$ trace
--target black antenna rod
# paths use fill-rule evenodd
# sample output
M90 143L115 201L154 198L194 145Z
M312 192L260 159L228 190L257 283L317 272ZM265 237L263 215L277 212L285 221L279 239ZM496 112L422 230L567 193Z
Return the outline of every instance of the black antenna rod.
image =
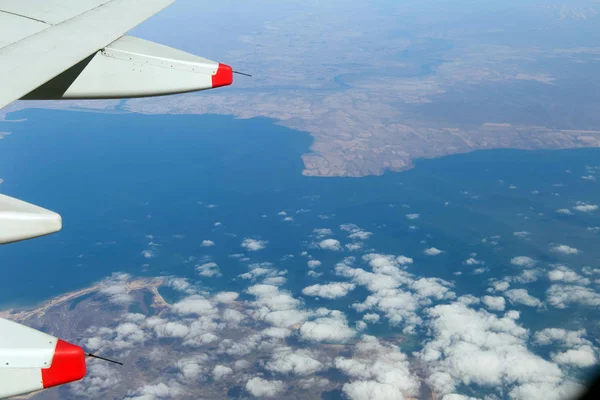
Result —
M89 353L87 354L85 354L89 357L101 360L112 363L117 364L123 366L124 364L120 362L112 360L99 356Z
M252 77L252 75L245 73L237 71L233 71L233 73L249 77Z

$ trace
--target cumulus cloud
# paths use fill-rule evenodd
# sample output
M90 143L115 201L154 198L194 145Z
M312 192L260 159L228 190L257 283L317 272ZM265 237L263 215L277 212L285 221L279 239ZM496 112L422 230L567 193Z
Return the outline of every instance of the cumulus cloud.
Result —
M355 335L355 331L349 327L346 316L341 311L330 311L321 309L322 311L326 311L326 315L316 318L313 320L305 322L301 327L299 332L302 339L319 342L344 342L354 337Z
M203 240L201 244L201 247L211 247L215 246L215 243L213 241L209 240Z
M583 346L576 349L570 349L563 352L556 353L552 355L552 360L560 364L577 367L578 368L583 368L595 366L598 362L598 359L593 348L590 346Z
M540 307L543 305L542 301L535 297L531 295L524 289L511 289L504 293L504 294L509 300L512 304L521 304L525 305L529 307Z
M351 358L339 357L335 359L335 367L351 378L351 382L344 384L343 391L351 400L377 400L400 399L415 397L419 394L420 386L419 379L410 370L408 359L396 346L383 344L375 337L366 335L356 344Z
M311 375L325 368L326 365L318 360L315 355L308 350L300 349L295 350L290 347L281 347L274 350L272 358L266 363L266 369L272 372L282 374L302 376Z
M415 220L420 218L420 214L412 213L414 214L408 214L407 213L406 218L410 220Z
M510 263L516 266L529 268L534 266L537 262L537 261L529 257L525 256L519 256L511 259Z
M281 381L271 381L258 377L254 377L249 380L246 385L246 388L253 396L261 398L262 397L268 397L266 398L274 397L281 393L285 390L285 384Z
M587 278L582 277L574 271L567 267L562 265L556 265L553 270L552 270L547 273L548 279L554 282L577 283L583 285L588 285L591 281Z
M594 204L584 203L581 202L573 208L574 210L585 213L590 213L598 210L598 206Z
M483 310L477 311L459 303L447 305L439 305L426 311L430 318L428 327L431 337L419 355L427 367L428 373L427 381L435 393L442 397L448 394L456 393L461 386L475 384L485 389L513 399L532 400L559 399L564 398L571 387L558 366L532 353L527 347L528 331L517 324L514 318L495 316Z
M184 393L184 391L181 386L178 382L173 381L168 383L161 382L157 384L151 385L145 385L130 393L126 400L146 400L159 398L160 399L165 399L176 398Z
M353 242L355 243L350 243L345 245L346 248L350 251L358 251L362 249L363 247L363 243L361 242Z
M318 260L309 260L307 263L308 267L312 269L316 268L322 265L322 262Z
M78 396L92 398L100 398L103 392L119 384L120 380L120 375L116 370L105 363L98 361L87 361L87 372L85 380L75 382L69 385L69 389Z
M257 280L262 279L263 283L271 285L280 285L286 282L284 277L287 273L287 271L280 271L274 268L271 263L266 262L264 263L254 263L249 266L249 271L243 274L240 274L239 277L246 280L256 281Z
M193 295L182 300L172 305L172 310L178 313L186 315L186 314L205 315L212 315L216 314L218 310L214 306L211 301L201 296L197 295Z
M316 228L313 230L313 234L318 238L322 238L333 235L333 233L331 229L325 228Z
M323 285L315 285L309 286L303 289L302 293L307 296L327 298L328 299L333 299L343 297L347 295L351 291L355 289L356 285L351 283L343 282L336 282Z
M341 245L339 241L335 239L325 239L319 243L319 247L324 250L337 251L341 251L342 249Z
M467 265L471 266L480 265L484 264L484 262L476 259L473 257L470 258L464 261L464 264Z
M504 311L505 307L505 301L504 297L498 296L484 296L482 299L483 304L489 309L495 311Z
M221 276L220 270L217 264L213 262L209 262L204 264L196 266L196 270L199 274L200 275L204 277L208 277Z
M255 309L252 314L255 319L262 320L276 327L287 328L297 324L301 324L308 319L309 313L299 309L301 304L299 300L294 298L288 291L281 290L276 286L264 284L259 284L250 287L247 292L256 297L256 301L251 304Z
M546 292L546 298L548 303L554 307L564 309L571 305L577 305L577 304L595 307L600 306L600 295L595 291L583 286L577 286L554 284Z
M566 215L573 215L573 213L568 209L562 208L564 209L558 209L557 208L556 213Z
M131 277L130 275L122 273L113 273L110 278L108 278L101 282L100 287L100 293L106 295L111 303L122 305L130 304L133 300L133 297L129 294L128 281Z
M424 254L428 256L435 256L439 255L443 253L443 251L438 249L434 247L429 248L424 250Z
M567 245L556 245L551 248L552 251L558 253L566 255L576 255L580 253L578 249L571 247Z
M597 351L591 342L584 337L588 334L585 329L575 331L571 331L559 328L547 328L536 333L534 337L535 343L544 346L552 345L552 350L560 350L552 352L552 360L558 363L569 367L584 368L595 366L598 362Z
M212 372L213 379L217 380L217 381L222 379L228 376L233 374L233 369L229 367L221 365L216 365L218 366L215 366Z
M257 251L265 249L268 242L263 240L258 240L247 238L242 241L241 247L242 247L249 251Z

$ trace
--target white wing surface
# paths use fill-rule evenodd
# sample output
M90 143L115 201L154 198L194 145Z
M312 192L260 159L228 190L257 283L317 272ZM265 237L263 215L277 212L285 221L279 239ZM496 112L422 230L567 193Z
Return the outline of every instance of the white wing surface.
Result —
M0 108L24 96L121 37L125 33L173 2L173 0L0 0Z

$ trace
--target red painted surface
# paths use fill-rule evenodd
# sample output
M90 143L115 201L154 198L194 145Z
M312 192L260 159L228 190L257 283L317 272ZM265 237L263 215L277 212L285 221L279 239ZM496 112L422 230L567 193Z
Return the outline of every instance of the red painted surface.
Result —
M85 376L86 372L85 354L82 348L71 344L61 340L58 340L53 358L51 367L46 369L42 369L42 379L44 388L48 388L76 381L81 379Z
M219 64L218 69L216 74L212 76L212 87L214 88L231 85L233 82L233 71L231 67L227 65L223 64Z

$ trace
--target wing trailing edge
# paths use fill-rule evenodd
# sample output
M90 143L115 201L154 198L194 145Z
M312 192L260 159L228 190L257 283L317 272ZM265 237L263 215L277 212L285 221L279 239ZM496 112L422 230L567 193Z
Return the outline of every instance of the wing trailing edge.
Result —
M231 67L173 48L130 36L124 36L25 96L24 100L91 99L108 99L158 96L206 90L229 85L233 83L233 72Z

